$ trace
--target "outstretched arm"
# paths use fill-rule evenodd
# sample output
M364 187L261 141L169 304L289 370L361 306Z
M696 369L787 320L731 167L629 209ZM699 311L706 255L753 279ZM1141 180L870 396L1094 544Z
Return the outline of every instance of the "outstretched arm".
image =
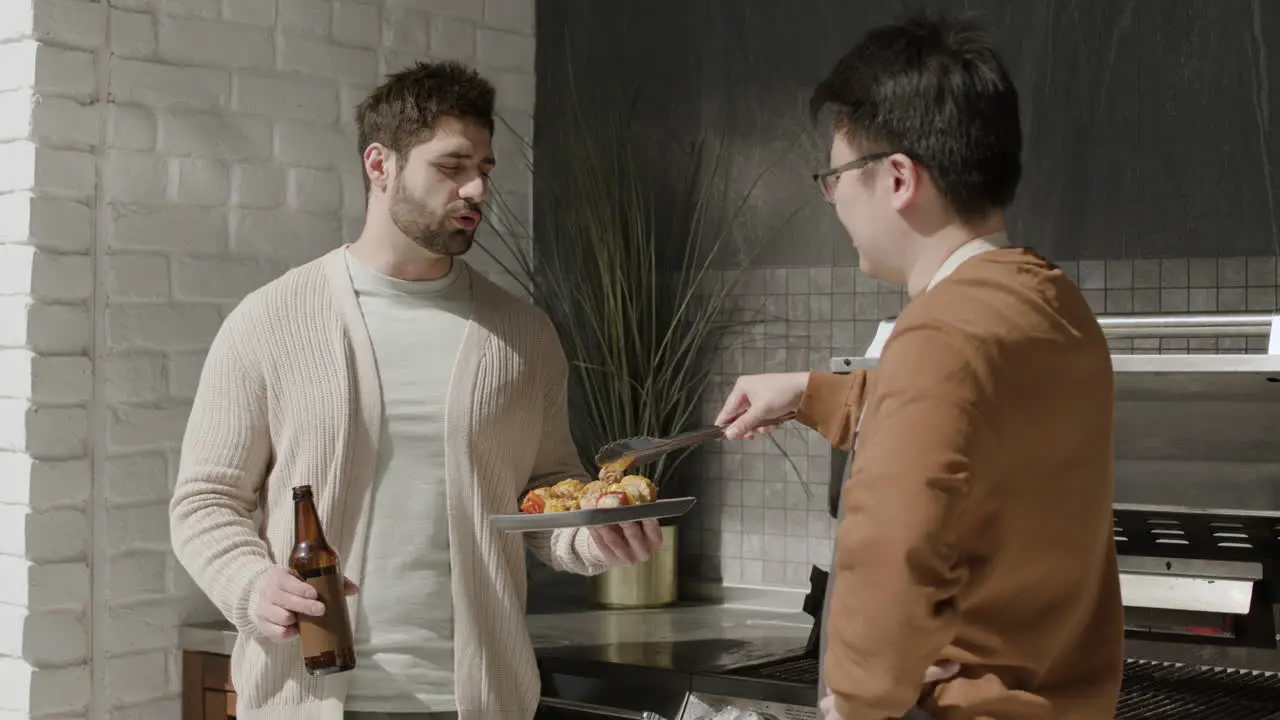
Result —
M873 372L865 369L856 369L848 374L836 374L821 372L811 372L797 411L796 419L825 437L832 446L847 452L852 451L860 417L873 382Z

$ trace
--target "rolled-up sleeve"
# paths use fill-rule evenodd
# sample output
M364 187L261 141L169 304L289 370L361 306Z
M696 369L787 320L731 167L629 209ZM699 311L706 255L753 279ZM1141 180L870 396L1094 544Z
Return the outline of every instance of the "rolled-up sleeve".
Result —
M844 515L838 530L833 592L827 621L826 680L844 720L880 720L905 714L918 699L924 673L953 638L957 620L957 596L969 575L957 551L956 528L970 490L975 452L987 433L982 429L983 373L974 369L973 355L943 330L928 326L902 327L886 348L878 368L876 391L868 397L856 458L843 493Z

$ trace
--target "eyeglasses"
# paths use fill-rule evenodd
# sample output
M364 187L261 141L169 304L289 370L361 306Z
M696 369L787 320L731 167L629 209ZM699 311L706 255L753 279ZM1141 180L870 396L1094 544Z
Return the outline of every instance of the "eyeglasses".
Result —
M875 152L836 167L818 173L814 173L812 177L817 184L825 200L829 203L833 202L833 196L840 177L845 172L860 169L878 161L899 153L900 152Z

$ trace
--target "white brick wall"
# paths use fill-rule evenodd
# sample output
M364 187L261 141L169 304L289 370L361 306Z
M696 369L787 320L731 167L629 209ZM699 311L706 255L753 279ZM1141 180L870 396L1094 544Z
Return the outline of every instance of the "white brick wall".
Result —
M352 117L353 106L386 74L416 59L449 57L473 62L498 85L500 113L532 140L534 0L5 0L0 15L0 478L0 717L178 718L180 669L176 629L181 622L217 617L168 552L167 506L181 433L207 345L226 313L244 294L284 270L354 237L362 223L363 199ZM498 184L527 217L531 183L511 137L498 137Z

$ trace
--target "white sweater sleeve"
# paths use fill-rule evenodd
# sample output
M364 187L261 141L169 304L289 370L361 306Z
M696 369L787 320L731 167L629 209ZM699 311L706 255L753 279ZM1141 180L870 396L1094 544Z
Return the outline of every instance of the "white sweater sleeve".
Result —
M244 302L231 313L217 334L207 355L184 436L174 495L170 507L171 539L176 556L202 590L241 632L258 635L251 616L259 578L273 565L267 545L259 535L251 515L256 510L271 454L263 365L251 359L255 349Z
M547 330L543 334L546 351L542 355L544 362L542 369L545 393L541 439L528 489L550 484L572 476L585 481L589 478L582 468L569 426L567 401L568 365L551 323L546 321ZM587 529L564 529L547 532L525 534L526 543L534 556L556 570L583 575L596 575L608 568Z

